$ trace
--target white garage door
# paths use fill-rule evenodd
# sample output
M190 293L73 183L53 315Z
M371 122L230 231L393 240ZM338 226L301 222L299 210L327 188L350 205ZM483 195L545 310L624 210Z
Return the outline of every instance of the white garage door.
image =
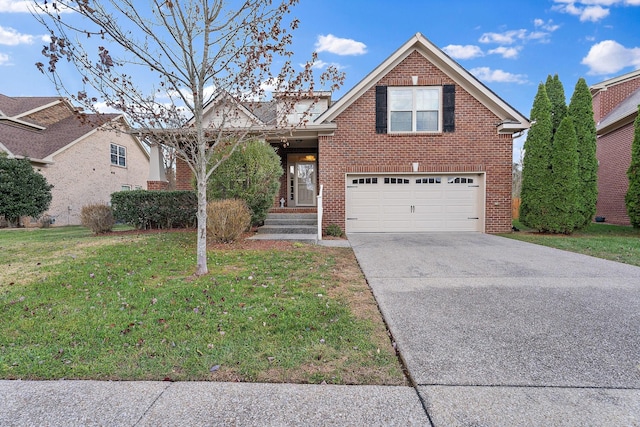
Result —
M346 190L346 227L348 233L361 232L410 232L433 231L483 231L484 215L483 203L484 193L484 184L483 175L448 174L441 175L347 175Z

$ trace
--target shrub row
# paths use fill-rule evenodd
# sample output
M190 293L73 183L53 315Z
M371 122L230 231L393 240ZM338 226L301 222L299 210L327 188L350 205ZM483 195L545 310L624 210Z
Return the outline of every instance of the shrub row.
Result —
M145 229L158 228L162 229L194 227L196 223L197 201L197 194L193 191L157 191L135 190L118 192L111 194L111 203L116 221L127 223L139 229Z

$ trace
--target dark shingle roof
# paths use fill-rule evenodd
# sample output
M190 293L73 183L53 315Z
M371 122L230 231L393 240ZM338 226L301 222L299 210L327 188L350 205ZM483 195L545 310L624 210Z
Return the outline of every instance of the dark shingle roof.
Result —
M13 119L28 111L32 111L59 100L61 98L49 97L20 97L12 98L0 94L0 143L15 156L22 156L42 160L103 124L120 116L119 114L85 115L82 120L69 108L69 114L49 125L44 129L17 122Z
M15 117L32 110L39 108L56 101L60 101L61 97L10 97L0 94L0 116L4 115L10 117Z

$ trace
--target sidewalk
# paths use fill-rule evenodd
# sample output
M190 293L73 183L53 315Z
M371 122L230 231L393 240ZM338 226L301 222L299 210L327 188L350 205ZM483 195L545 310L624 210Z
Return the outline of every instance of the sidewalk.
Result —
M198 382L113 382L60 380L56 381L0 381L0 426L9 426L194 426L428 426L429 422L415 389L410 387L307 385Z

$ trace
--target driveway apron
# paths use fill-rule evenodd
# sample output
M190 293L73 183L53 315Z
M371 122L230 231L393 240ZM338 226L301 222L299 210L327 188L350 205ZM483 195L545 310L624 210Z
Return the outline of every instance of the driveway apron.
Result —
M349 238L361 267L372 289L410 375L418 390L434 425L640 425L640 268L495 236L476 233L427 233L423 234L352 234Z

